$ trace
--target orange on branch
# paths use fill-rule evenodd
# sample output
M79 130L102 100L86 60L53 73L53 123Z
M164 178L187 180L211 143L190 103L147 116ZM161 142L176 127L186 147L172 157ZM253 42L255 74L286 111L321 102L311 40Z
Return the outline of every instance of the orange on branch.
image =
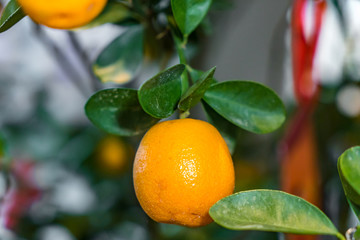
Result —
M219 200L233 193L235 180L233 163L227 145L216 128L204 121L191 119L181 119L162 122L157 124L150 129L143 138L136 154L133 171L134 183L136 195L144 211L155 221L192 227L202 226L213 222L208 213L210 207Z

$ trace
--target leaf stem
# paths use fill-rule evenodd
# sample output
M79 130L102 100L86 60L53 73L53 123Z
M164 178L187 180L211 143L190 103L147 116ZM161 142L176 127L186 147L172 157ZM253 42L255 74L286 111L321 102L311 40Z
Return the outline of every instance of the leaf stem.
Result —
M176 50L178 54L180 63L185 65L186 66L187 66L187 62L185 54L185 52L187 41L187 37L184 37L184 39L182 42L179 38L174 31L175 30L171 30L172 36L174 40ZM181 77L182 87L182 94L184 94L188 88L189 86L189 80L188 76L187 71L184 71Z
M188 35L186 35L188 34L184 35L183 40L181 44L181 46L185 49L188 42Z
M338 232L336 235L337 238L341 240L351 240L353 239L348 239L343 236L345 235L342 235L342 234Z
M178 54L179 58L181 64L183 64L187 65L187 61L186 59L185 52L187 41L184 37L184 39L185 40L181 41L174 31L175 30L171 30L172 36L174 40L176 50Z

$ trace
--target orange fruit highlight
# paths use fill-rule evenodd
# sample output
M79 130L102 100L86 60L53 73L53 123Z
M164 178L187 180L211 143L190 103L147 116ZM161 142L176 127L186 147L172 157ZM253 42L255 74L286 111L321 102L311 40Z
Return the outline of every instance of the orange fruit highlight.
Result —
M107 0L18 0L18 2L22 7L25 13L36 22L43 25L47 26L51 28L64 29L69 29L79 27L84 25L88 23L101 13L107 2Z
M162 122L155 125L144 136L136 153L133 171L134 184L136 195L144 211L155 221L192 227L202 226L213 222L208 213L210 207L219 200L233 193L235 180L233 163L226 143L215 127L205 121L190 119L181 119Z

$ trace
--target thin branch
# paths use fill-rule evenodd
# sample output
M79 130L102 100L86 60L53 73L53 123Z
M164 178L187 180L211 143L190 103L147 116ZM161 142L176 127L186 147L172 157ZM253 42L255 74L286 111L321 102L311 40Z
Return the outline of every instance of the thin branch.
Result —
M79 91L81 93L86 97L88 97L89 93L85 90L86 88L82 85L81 80L81 76L78 72L73 66L66 55L63 52L60 47L55 44L51 38L49 38L43 30L41 26L37 24L34 24L35 28L36 35L38 38L44 45L46 47L51 51L52 55L58 64L63 70L63 71Z
M90 78L91 86L93 91L96 91L100 89L97 78L96 77L94 74L92 67L92 63L86 52L82 47L75 33L71 31L68 31L68 35L70 40L71 46L72 44L73 49L81 61L88 74Z

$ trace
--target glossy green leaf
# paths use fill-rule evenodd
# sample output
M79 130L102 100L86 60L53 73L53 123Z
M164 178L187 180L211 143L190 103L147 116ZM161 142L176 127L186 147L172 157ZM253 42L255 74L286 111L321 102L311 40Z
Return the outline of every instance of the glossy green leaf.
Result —
M215 72L216 68L217 67L213 67L213 68L204 73L195 84L192 85L185 93L182 97L179 103L178 108L183 111L186 111L195 106L201 99L204 95L206 90L214 83L213 76Z
M212 2L212 0L171 0L171 4L175 20L181 31L184 35L188 35L196 29L196 28L201 22L208 12Z
M212 85L206 92L203 99L217 112L225 118L237 126L254 133L262 134L272 132L281 126L285 120L285 109L283 103L273 90L258 83L246 81L228 81Z
M86 25L80 28L82 29L86 29L91 28L102 25L108 23L116 23L121 22L132 17L132 15L130 9L123 3L119 2L115 2L109 1L103 11L92 21Z
M98 57L93 66L94 73L99 77L102 82L111 82L119 84L123 84L132 80L140 68L142 63L143 57L143 35L144 33L142 25L137 25L132 27L118 37L105 48Z
M219 201L210 209L209 213L216 223L226 228L234 230L250 230L267 231L299 234L334 235L342 239L344 239L327 216L319 209L303 199L293 195L288 194L284 192L272 190L253 190L234 194Z
M10 0L8 4L5 7L1 15L0 20L0 33L5 31L9 29L23 18L26 16L26 15L21 8L21 7L17 2L16 0Z
M359 209L360 211L360 146L356 146L347 150L339 157L338 162L338 170L345 194L349 201L350 205L360 220Z
M102 90L94 94L88 101L85 107L86 114L93 124L103 130L109 133L125 136L131 136L139 134L143 132L155 124L159 120L150 116L144 112L139 103L136 90L128 89L115 88L113 89L108 89Z
M202 104L206 114L208 121L217 128L226 142L230 152L232 154L234 153L236 145L236 140L238 129L239 128L224 118L220 115L214 110L204 101L202 101Z
M144 83L140 88L138 94L139 100L141 105L145 111L152 116L158 118L165 118L171 116L174 112L180 99L182 87L181 82L181 76L185 68L184 64L178 64L160 73Z

